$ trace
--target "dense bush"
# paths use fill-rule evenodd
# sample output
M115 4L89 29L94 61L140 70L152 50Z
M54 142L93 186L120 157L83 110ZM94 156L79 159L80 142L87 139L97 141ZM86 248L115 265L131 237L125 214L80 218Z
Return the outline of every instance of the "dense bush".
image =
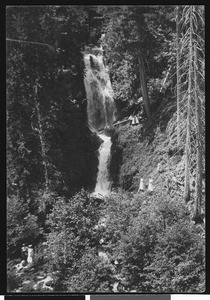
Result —
M50 232L46 236L46 243L37 247L34 263L35 271L53 272L53 285L54 291L63 292L112 292L113 284L117 282L121 285L122 291L130 291L134 289L140 292L164 292L168 293L179 292L202 292L204 288L205 260L203 229L201 225L197 226L191 221L188 209L181 199L172 200L161 192L156 191L151 195L147 192L134 194L120 190L114 192L100 204L83 190L69 200L63 197L57 198L49 215L46 222ZM18 287L20 283L16 277L9 270L9 288L13 289ZM31 281L22 287L25 292L33 291L34 283ZM107 254L108 261L98 255L99 251ZM104 221L104 226L99 226L96 230L96 226L102 217ZM112 263L117 260L118 266Z
M7 291L10 292L14 291L16 289L20 286L21 281L20 277L16 274L15 269L15 264L19 263L20 261L20 259L13 259L15 260L8 261L7 266Z
M55 292L112 292L116 281L120 284L120 290L129 292L134 289L138 292L183 292L202 292L205 287L205 269L204 232L203 225L198 226L191 222L189 209L180 197L183 193L184 166L183 151L178 154L176 147L176 128L174 120L175 116L169 121L176 109L176 101L167 95L167 91L160 92L162 79L175 60L175 11L173 6L141 6L137 7L123 6L88 7L82 6L57 6L17 7L7 8L7 114L8 136L7 141L8 179L7 221L8 289L9 293L21 287L23 292L34 292L38 275L51 274L53 278L51 282ZM146 70L145 75L153 116L150 123L146 121L144 115L138 126L123 125L112 130L112 145L109 169L113 188L120 188L99 202L89 195L94 188L97 174L99 139L88 127L87 121L85 88L83 82L84 76L83 49L92 49L99 41L103 47L105 64L109 68L117 109L117 117L121 119L133 113L142 112L142 104L138 101L142 95L138 61L141 49ZM27 269L19 276L14 266L20 262L20 254L22 243L33 244L35 254L32 268ZM148 184L149 177L154 177L155 189L152 195L147 192L138 193L139 180L142 176ZM46 292L50 290L40 285L36 292ZM161 174L157 170L157 162L161 162L163 170ZM179 179L180 183L172 182L173 175ZM105 224L98 226L103 217ZM165 85L166 90L170 83L169 79ZM171 186L167 187L168 178L171 182ZM40 41L32 44L25 41ZM103 29L106 34L101 36ZM185 127L185 122L180 126Z
M72 275L73 276L69 275L69 277L66 281L65 279L68 292L102 292L100 291L107 292L112 292L111 286L113 279L113 270L111 267L111 265L105 262L101 261L94 249L87 249L85 253L82 257L77 264L77 272Z
M90 197L88 193L83 190L69 200L62 197L58 198L50 214L49 214L46 222L50 231L46 238L46 253L49 263L49 268L52 270L64 270L66 276L69 272L68 270L73 268L75 273L78 268L78 263L86 251L86 248L95 247L95 240L93 227L97 224L99 217L98 211L99 209L99 204L94 199ZM65 274L61 272L61 277Z
M204 240L202 236L202 230L192 223L190 219L188 210L185 204L180 200L172 201L166 198L162 198L161 194L156 194L150 195L146 193L133 196L119 193L110 197L106 210L107 216L110 216L109 220L103 236L107 238L105 244L104 249L109 250L113 258L120 260L120 273L123 280L123 284L128 290L135 289L139 292L201 292L200 286L202 286L205 269L204 252Z
M11 258L15 258L20 257L20 252L22 243L29 244L35 243L39 240L42 235L42 230L39 226L37 222L38 217L30 213L29 208L27 203L17 197L13 196L13 197L8 198L7 203L7 249L8 250L7 255Z

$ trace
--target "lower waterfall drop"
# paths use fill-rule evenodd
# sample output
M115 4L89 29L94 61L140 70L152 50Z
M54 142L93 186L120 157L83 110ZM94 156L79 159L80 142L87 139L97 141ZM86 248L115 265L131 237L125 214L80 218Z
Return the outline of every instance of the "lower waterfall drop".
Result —
M108 178L108 160L110 155L111 145L111 137L109 137L104 134L98 134L99 137L104 141L101 145L99 149L99 162L98 171L97 180L95 188L94 194L99 194L103 196L108 195L110 192L110 182Z
M98 171L95 189L92 195L99 196L104 196L109 194L111 190L111 182L109 181L108 170L108 162L112 145L111 141L111 137L107 135L104 131L105 129L110 128L115 120L115 104L113 98L113 92L107 67L104 66L103 52L102 48L95 48L94 51L95 54L84 54L85 72L84 83L86 92L87 100L87 107L88 123L91 130L96 133L103 142L99 149L99 160Z

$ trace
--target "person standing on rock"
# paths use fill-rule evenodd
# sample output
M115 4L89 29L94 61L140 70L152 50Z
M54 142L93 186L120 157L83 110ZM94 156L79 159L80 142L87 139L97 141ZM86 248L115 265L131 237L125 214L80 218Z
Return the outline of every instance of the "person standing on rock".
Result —
M27 254L28 250L27 246L24 245L26 244L23 244L21 250L21 257L23 261L26 261L27 259Z
M33 250L32 245L29 245L28 248L28 255L27 260L28 264L32 264L33 262Z
M135 125L136 121L135 123L135 116L132 116L132 123L130 124Z
M132 124L133 116L131 114L128 119L130 122L130 126Z
M140 180L140 183L138 191L144 191L144 182L142 177Z
M150 194L152 194L154 189L153 184L153 179L150 178L149 181L148 190Z
M137 116L135 116L135 124L139 124L139 121Z

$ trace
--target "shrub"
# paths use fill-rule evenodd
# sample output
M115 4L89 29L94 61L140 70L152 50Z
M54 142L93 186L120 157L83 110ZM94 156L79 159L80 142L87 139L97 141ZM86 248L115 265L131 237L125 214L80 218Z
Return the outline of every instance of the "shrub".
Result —
M14 196L7 199L7 240L8 258L15 258L20 257L21 253L20 254L22 243L34 243L41 233L40 229L37 222L37 217L29 212L29 208L27 204L22 200Z
M62 270L64 266L67 269L81 259L86 250L86 248L93 244L94 240L94 227L97 223L99 218L98 213L98 205L96 201L90 197L88 193L83 190L70 199L58 198L51 213L48 217L47 222L50 232L47 236L47 243L46 254L51 270Z
M9 270L7 273L7 290L8 292L12 292L19 287L20 287L21 281L19 277L15 274L14 270Z

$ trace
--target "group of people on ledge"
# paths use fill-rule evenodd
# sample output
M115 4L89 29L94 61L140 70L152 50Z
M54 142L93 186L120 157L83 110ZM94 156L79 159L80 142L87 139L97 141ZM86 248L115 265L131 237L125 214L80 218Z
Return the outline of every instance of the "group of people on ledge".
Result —
M134 116L132 115L127 119L130 120L130 124L133 125L139 124L139 117L138 116Z
M148 189L149 193L151 193L152 195L154 188L153 183L153 179L150 178L149 181L148 185ZM145 179L141 178L140 181L138 192L141 191L145 191L144 180Z

